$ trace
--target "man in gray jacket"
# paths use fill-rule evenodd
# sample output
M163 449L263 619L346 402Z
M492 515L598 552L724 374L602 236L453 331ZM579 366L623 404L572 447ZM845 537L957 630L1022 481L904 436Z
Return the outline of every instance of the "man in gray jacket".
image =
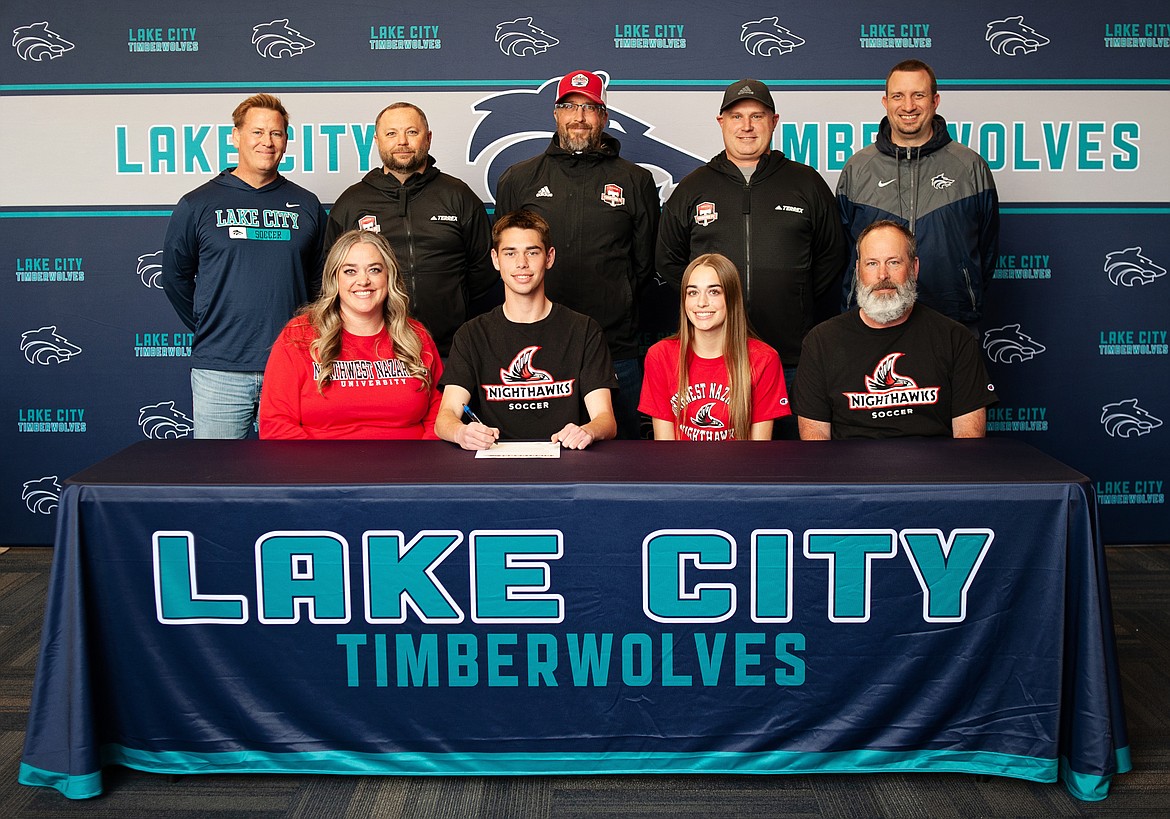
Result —
M923 272L917 288L919 300L976 332L983 310L983 294L993 275L998 251L999 221L998 196L988 165L979 154L952 139L944 119L935 113L940 101L934 71L921 60L906 60L891 68L882 101L888 115L881 120L876 142L849 158L837 184L837 197L842 216L854 243L866 226L880 220L892 220L908 226L916 239ZM854 256L845 275L843 291L847 307L852 299Z

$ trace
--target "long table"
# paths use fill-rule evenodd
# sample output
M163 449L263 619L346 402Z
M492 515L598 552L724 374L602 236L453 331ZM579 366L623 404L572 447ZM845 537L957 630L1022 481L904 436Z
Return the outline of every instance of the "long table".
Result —
M114 764L163 773L275 772L400 774L735 773L954 771L1062 782L1079 799L1104 799L1114 774L1130 768L1105 565L1089 479L1022 443L1006 440L703 444L610 441L554 460L484 460L437 442L272 442L144 441L70 478L60 500L54 562L20 780L82 799L101 793L101 767Z

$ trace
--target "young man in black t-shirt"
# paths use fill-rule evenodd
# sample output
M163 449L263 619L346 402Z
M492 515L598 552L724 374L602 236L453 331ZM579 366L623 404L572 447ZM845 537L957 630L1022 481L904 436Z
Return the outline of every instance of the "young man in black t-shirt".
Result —
M493 229L492 261L504 281L505 304L464 324L455 335L441 381L443 396L435 426L438 436L469 450L490 448L498 439L556 441L566 448L583 449L595 441L613 437L617 433L610 391L618 386L604 335L596 321L550 301L544 293L544 274L556 259L548 224L537 214L522 210L500 217ZM464 405L470 406L479 419L463 425Z

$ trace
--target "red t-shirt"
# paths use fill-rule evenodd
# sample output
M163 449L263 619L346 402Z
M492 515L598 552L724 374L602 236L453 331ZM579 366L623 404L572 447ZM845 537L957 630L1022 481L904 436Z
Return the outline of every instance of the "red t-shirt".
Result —
M696 441L717 441L733 439L728 403L730 392L727 370L722 356L710 359L697 356L691 351L687 359L689 388L684 413L677 427L678 437ZM678 339L665 339L650 347L645 360L645 373L638 410L652 417L675 423L677 404L677 364L679 357L680 343ZM783 374L777 351L761 341L749 338L748 347L751 375L751 424L770 420L791 414Z
M288 323L272 347L265 372L259 413L260 437L266 439L435 439L434 423L440 401L437 387L443 369L435 343L419 322L409 322L422 341L422 359L431 372L431 388L423 389L420 380L408 375L404 366L394 355L393 344L387 331L371 336L358 336L343 330L341 348L332 379L319 394L315 377L317 365L312 360L308 345L316 336L305 316L298 316Z

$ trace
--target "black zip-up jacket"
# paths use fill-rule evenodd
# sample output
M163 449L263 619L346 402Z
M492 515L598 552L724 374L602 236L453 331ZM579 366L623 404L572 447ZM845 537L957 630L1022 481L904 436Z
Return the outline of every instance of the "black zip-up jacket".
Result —
M499 179L496 201L496 217L523 208L538 213L549 222L556 254L554 265L545 276L548 299L594 318L602 327L614 360L639 357L637 292L653 278L653 255L659 215L659 196L650 171L619 157L620 143L604 132L598 150L576 153L562 149L555 134L544 153L511 166Z
M330 212L324 242L328 251L341 233L354 228L377 230L390 239L410 299L412 316L424 324L432 335L442 356L447 356L454 333L469 317L469 304L489 292L498 278L490 259L490 225L483 202L463 181L439 171L432 157L425 168L402 183L378 167L342 193Z
M722 153L681 180L663 209L656 255L658 274L678 289L688 262L704 253L720 253L728 257L740 272L748 318L761 339L779 351L784 367L797 366L804 334L821 318L818 300L827 304L826 293L834 291L849 255L833 194L814 168L791 160L774 150L761 157L748 183L739 168Z

